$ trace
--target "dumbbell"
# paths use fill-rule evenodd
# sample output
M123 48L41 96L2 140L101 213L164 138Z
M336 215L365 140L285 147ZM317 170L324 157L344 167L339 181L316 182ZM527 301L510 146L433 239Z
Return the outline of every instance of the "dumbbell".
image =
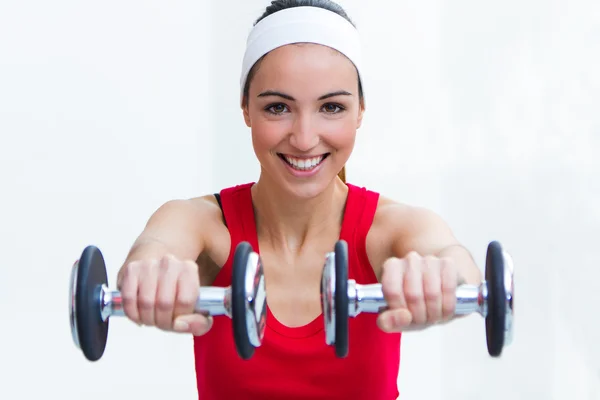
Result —
M194 312L214 316L226 316L231 318L236 348L240 357L245 360L251 358L256 347L260 347L264 334L266 318L266 306L265 283L262 263L258 254L252 251L251 244L242 241L236 247L234 255L231 287L201 287L195 306ZM80 258L73 266L71 271L69 305L71 333L75 344L89 361L96 361L101 358L106 347L110 317L124 316L120 291L107 289L107 273L103 256L100 250L94 246L87 246L83 251Z
M455 315L465 315L477 312L485 318L487 350L490 356L499 357L504 347L512 342L513 330L513 298L514 292L512 259L497 241L493 241L488 244L486 259L485 281L478 285L460 285L456 291L456 303ZM348 321L349 317L355 317L362 313L378 313L388 307L384 298L381 284L360 285L353 280L348 280L348 251L346 241L340 240L335 245L334 251L327 254L321 280L321 300L324 317L326 340L327 345L334 346L336 356L342 358L347 356L349 343Z

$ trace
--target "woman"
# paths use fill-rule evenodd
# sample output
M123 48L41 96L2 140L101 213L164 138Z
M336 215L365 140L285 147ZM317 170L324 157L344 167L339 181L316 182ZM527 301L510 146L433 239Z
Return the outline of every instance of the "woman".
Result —
M344 165L350 157L366 106L360 76L360 47L355 27L342 9L332 1L274 0L251 32L242 68L241 105L246 124L251 130L254 150L262 168L258 181L221 190L220 203L215 195L167 202L155 212L134 244L118 278L126 315L136 323L194 335L198 391L200 399L302 399L396 399L401 332L452 320L455 303L455 289L459 283L480 284L481 274L467 250L457 241L444 221L432 212L399 203L374 192L345 183ZM263 343L249 361L236 355L230 320L226 318L209 318L191 313L201 286L229 286L233 250L240 241L249 241L263 260L268 304L267 325ZM362 314L350 320L349 355L340 360L325 342L319 292L319 285L325 256L339 239L349 242L349 277L362 284L381 282L389 309L379 314Z

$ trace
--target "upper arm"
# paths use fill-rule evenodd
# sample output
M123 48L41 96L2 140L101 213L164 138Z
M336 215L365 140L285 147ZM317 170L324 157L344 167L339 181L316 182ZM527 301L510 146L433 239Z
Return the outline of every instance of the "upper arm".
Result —
M184 200L171 200L162 205L152 214L143 230L134 243L128 256L128 260L150 256L158 257L168 253L182 260L196 260L203 251L209 251L212 246L213 233L227 228L223 227L220 209L214 200L214 195Z
M393 215L389 216L389 220L398 222L394 226L390 226L392 243L392 250L395 256L402 257L413 250L423 256L430 255L437 255L446 248L453 246L460 246L459 242L448 225L439 215L432 211L424 208L396 205L396 207L390 207L389 213Z
M381 197L372 227L367 237L367 249L371 263L378 278L381 276L382 266L386 259L392 257L404 257L413 250L422 256L431 255L437 255L445 249L452 246L461 246L446 222L438 215L432 211L423 208L406 205Z

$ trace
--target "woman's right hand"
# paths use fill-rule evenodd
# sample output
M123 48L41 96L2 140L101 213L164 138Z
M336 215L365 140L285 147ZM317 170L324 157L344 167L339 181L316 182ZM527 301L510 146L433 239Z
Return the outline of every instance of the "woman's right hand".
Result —
M185 261L179 260L173 256L167 255L160 259L132 261L126 264L119 273L117 286L121 293L124 312L129 319L140 325L155 326L162 330L193 334L198 337L208 332L212 325L212 317L194 313L194 307L198 297L200 288L198 265L193 261Z

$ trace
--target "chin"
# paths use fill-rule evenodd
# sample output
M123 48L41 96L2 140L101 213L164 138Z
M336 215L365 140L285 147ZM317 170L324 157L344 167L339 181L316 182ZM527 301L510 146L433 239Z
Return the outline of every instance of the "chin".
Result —
M314 198L318 196L326 190L330 182L322 178L320 179L311 179L304 182L295 182L288 180L284 186L289 193L295 197L302 199L310 199Z

